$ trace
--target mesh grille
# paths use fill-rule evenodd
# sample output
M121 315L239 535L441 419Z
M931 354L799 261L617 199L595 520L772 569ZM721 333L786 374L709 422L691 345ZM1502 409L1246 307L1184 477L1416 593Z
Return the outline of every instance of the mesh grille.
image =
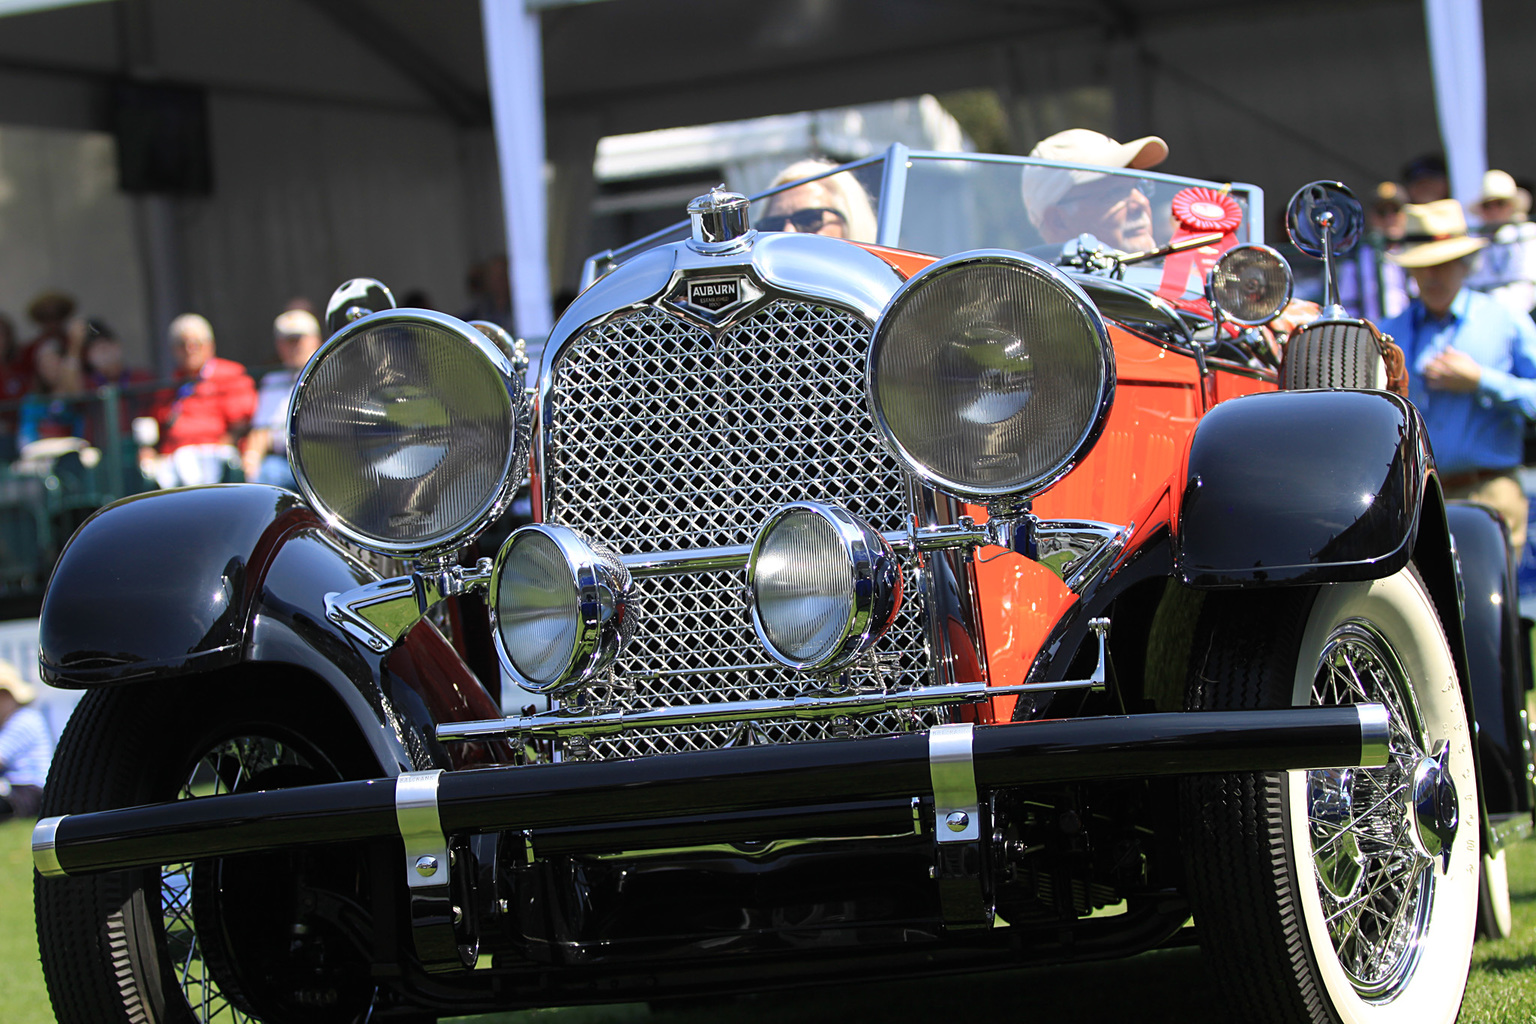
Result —
M654 309L644 309L587 330L563 353L555 367L546 447L547 519L599 538L624 554L748 544L772 511L792 499L839 503L883 530L901 529L907 505L904 471L878 440L864 397L864 364L871 330L847 312L809 303L779 300L715 339L698 327ZM740 571L639 579L634 586L639 630L620 659L619 670L636 689L621 699L626 707L656 707L793 697L808 681L769 662L751 627ZM785 742L825 737L833 728L825 722L765 722L750 726L681 727L649 730L593 741L593 756L617 757L691 750L747 742ZM909 570L899 619L873 652L888 687L903 688L927 683L929 670L918 581ZM848 724L854 734L926 727L940 719L933 713L919 717L887 715Z
M1288 389L1329 388L1354 388L1381 389L1386 387L1387 373L1380 347L1369 329L1356 324L1322 323L1309 326L1299 331L1287 342L1281 368L1281 387Z

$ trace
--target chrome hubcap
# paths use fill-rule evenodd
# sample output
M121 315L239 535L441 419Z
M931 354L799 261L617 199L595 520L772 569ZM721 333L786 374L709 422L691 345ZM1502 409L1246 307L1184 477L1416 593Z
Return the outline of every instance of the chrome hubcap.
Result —
M1449 744L1441 743L1438 756L1421 758L1414 770L1412 780L1412 799L1407 808L1413 825L1410 833L1420 854L1427 859L1442 858L1442 870L1446 870L1459 823L1459 814L1455 791L1448 767Z
M1401 991L1417 965L1433 899L1437 857L1448 859L1456 827L1457 797L1446 762L1448 747L1432 757L1410 680L1386 639L1368 622L1353 620L1340 625L1326 643L1313 681L1312 703L1316 705L1385 704L1390 716L1390 754L1387 766L1369 769L1329 769L1307 772L1308 825L1317 884L1330 941L1355 990L1367 1001L1388 1002Z

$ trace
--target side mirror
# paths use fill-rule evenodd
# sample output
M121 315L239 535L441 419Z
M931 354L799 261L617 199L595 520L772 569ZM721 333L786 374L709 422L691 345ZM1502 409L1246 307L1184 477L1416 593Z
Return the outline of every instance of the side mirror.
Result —
M1338 305L1336 260L1352 251L1358 243L1364 228L1364 213L1362 205L1342 183L1318 181L1303 186L1288 203L1286 222L1289 236L1298 249L1306 255L1324 260L1325 266L1325 287L1324 318L1348 316Z
M327 304L324 324L327 338L347 325L372 313L397 308L397 303L390 289L379 281L369 278L355 278L345 282L334 291Z

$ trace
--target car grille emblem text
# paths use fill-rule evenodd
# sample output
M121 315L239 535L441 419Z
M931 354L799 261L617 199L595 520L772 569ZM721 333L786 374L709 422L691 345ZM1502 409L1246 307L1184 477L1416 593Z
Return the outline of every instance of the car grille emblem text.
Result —
M734 278L723 278L698 279L688 282L687 301L692 306L711 311L719 311L734 305L741 301L741 280Z

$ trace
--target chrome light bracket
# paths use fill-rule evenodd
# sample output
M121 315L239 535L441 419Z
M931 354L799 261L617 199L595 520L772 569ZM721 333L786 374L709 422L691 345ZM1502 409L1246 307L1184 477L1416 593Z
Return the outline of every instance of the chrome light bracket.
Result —
M986 526L987 543L1008 549L1040 563L1053 572L1073 593L1080 593L1109 567L1124 548L1135 527L1134 523L1121 525L1089 520L1040 520L1027 510L992 513ZM962 524L974 522L965 517L961 517Z
M450 564L441 559L419 563L409 575L376 581L345 592L328 592L324 598L327 618L375 652L383 653L389 650L434 608L448 598L484 589L491 578L492 559L482 558L471 568Z

